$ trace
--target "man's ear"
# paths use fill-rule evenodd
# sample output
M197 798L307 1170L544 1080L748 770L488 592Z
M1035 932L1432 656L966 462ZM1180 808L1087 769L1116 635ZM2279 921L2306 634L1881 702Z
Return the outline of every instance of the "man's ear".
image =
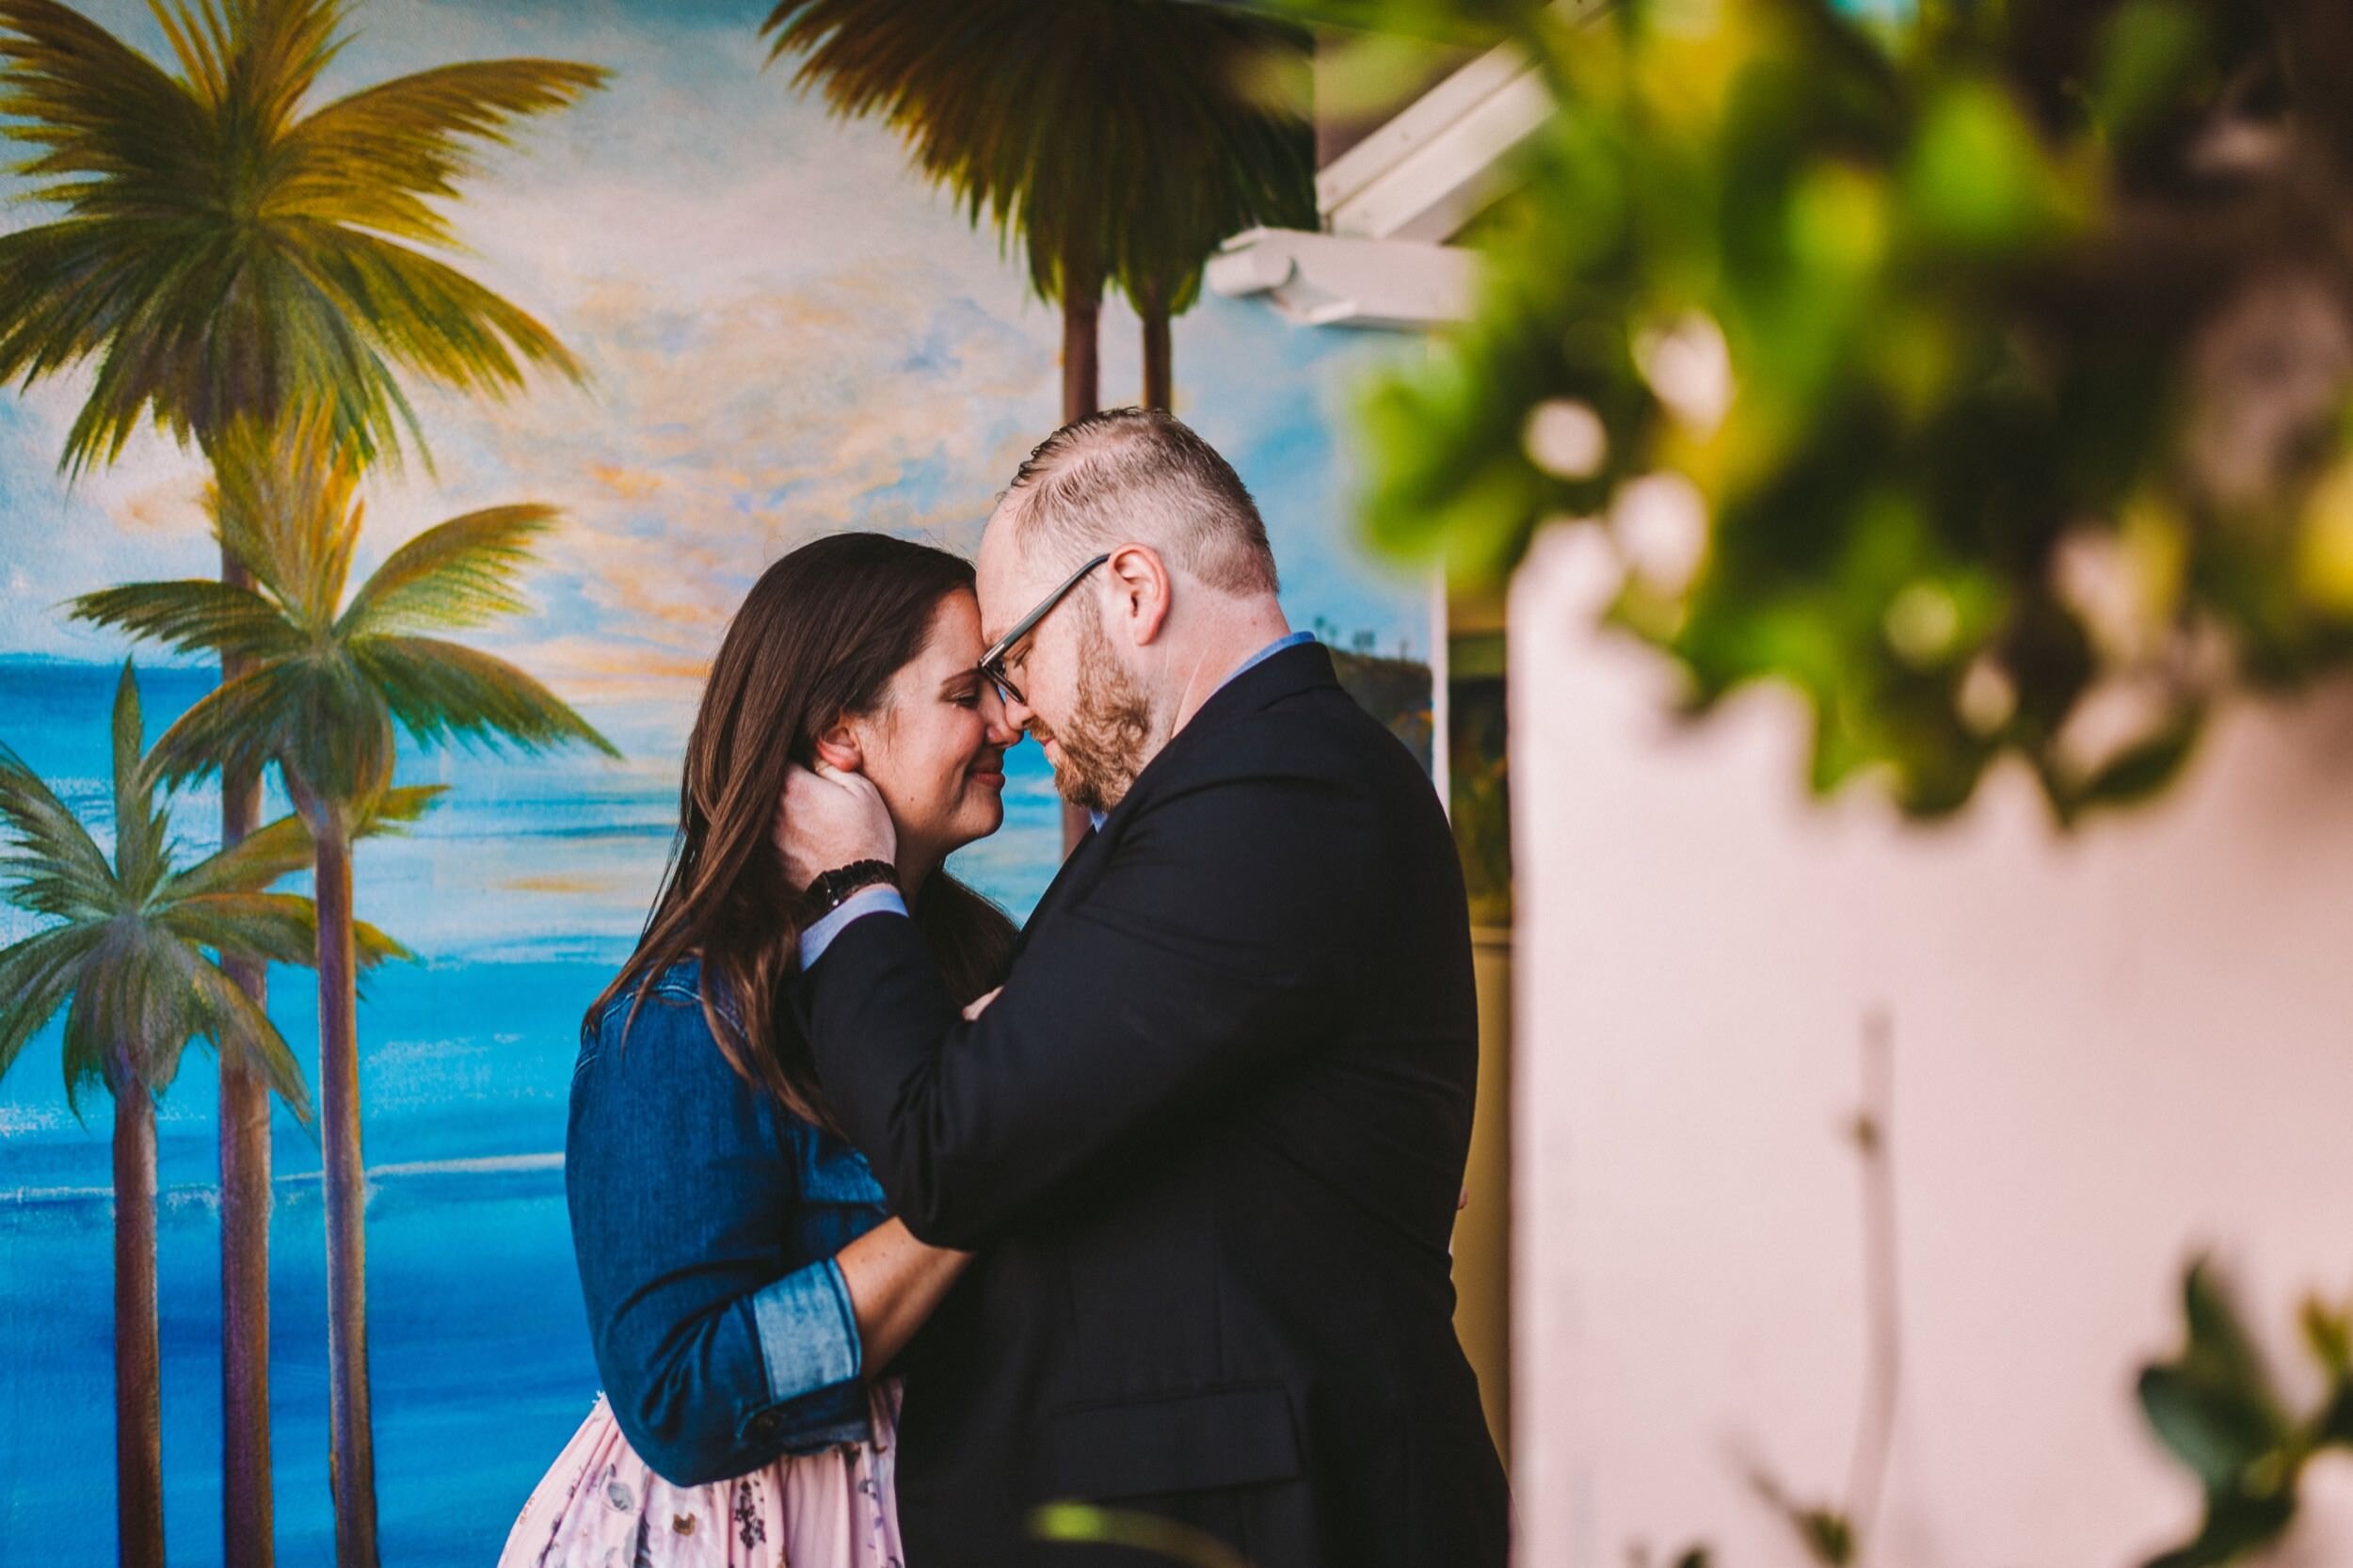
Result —
M859 736L846 714L840 716L816 738L813 749L819 760L841 772L857 773L862 771L863 754Z
M1113 552L1106 564L1109 582L1117 597L1114 618L1136 647L1149 646L1160 633L1173 604L1173 576L1163 559L1151 546L1128 545Z

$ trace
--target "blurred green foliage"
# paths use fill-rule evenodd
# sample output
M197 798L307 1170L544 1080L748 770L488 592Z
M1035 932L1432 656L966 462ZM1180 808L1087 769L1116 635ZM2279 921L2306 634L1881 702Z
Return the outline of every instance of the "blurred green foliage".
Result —
M2353 1448L2353 1302L2339 1306L2313 1297L2301 1310L2302 1336L2321 1373L2324 1389L2315 1406L2301 1415L2291 1412L2249 1334L2231 1293L2209 1264L2201 1260L2189 1269L2184 1284L2185 1344L2174 1359L2145 1368L2138 1382L2138 1398L2151 1427L2169 1451L2198 1477L2206 1499L2201 1529L2190 1541L2152 1560L2146 1568L2213 1568L2241 1560L2279 1542L2295 1520L2299 1481L2311 1458L2329 1448Z
M1924 0L1904 22L1856 20L1821 0L1628 0L1578 25L1562 7L1481 4L1465 14L1506 24L1548 78L1561 107L1519 156L1513 193L1476 226L1492 265L1479 315L1426 362L1391 372L1368 396L1369 530L1380 545L1480 582L1508 574L1545 521L1581 519L1606 533L1625 570L1610 616L1673 659L1693 712L1760 679L1796 688L1813 713L1812 787L1826 792L1866 772L1917 816L1954 811L2005 756L2029 765L2060 819L2149 795L2175 777L2217 701L2235 691L2295 688L2353 662L2353 10L2339 0ZM1433 0L1394 0L1367 13L1426 30Z

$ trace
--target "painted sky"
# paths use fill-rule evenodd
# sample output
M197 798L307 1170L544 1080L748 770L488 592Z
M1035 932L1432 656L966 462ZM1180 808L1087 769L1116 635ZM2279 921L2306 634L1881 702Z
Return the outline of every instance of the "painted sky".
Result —
M328 92L446 61L527 54L592 62L614 70L614 83L580 107L525 128L514 151L496 152L456 209L467 269L551 324L591 369L586 389L547 379L504 406L419 396L435 466L373 479L362 568L421 527L475 506L526 499L558 504L571 518L533 583L535 614L486 638L584 701L648 696L698 672L737 600L764 565L803 539L848 527L888 528L968 551L992 495L1057 417L1059 314L1027 296L1020 264L911 170L897 139L872 123L841 123L792 90L787 66L763 69L765 0L360 0ZM1236 463L1269 516L1295 622L1379 632L1382 648L1428 648L1420 588L1368 563L1347 527L1349 387L1378 357L1411 351L1401 339L1293 328L1257 304L1209 299L1175 328L1178 409ZM105 658L118 645L66 622L56 606L69 596L131 577L213 574L217 562L199 506L200 466L159 434L140 439L117 468L67 487L55 463L81 388L70 377L24 395L0 395L0 650ZM1116 303L1104 312L1104 394L1116 403L1141 385L1135 319ZM87 13L160 56L162 37L138 0L90 0ZM42 211L18 205L0 221L24 226Z

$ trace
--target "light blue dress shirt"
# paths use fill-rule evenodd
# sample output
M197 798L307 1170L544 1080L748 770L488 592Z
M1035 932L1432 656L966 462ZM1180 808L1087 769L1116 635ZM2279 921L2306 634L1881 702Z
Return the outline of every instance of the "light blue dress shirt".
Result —
M799 940L802 971L811 968L840 932L858 918L878 913L908 914L901 891L884 884L858 890L803 932ZM1241 664L1219 683L1218 690L1279 653L1318 641L1312 632L1295 632L1270 644ZM1092 828L1099 829L1105 817L1102 812L1090 812Z

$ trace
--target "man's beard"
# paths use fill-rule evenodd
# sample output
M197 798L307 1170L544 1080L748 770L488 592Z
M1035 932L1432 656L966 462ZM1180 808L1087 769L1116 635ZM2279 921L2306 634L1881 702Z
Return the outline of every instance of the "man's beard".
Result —
M1067 727L1058 730L1032 721L1030 728L1034 739L1057 742L1063 760L1055 768L1057 789L1069 803L1088 811L1108 812L1122 800L1148 760L1146 752L1153 726L1149 700L1121 664L1098 620L1088 620L1081 632L1076 702Z

